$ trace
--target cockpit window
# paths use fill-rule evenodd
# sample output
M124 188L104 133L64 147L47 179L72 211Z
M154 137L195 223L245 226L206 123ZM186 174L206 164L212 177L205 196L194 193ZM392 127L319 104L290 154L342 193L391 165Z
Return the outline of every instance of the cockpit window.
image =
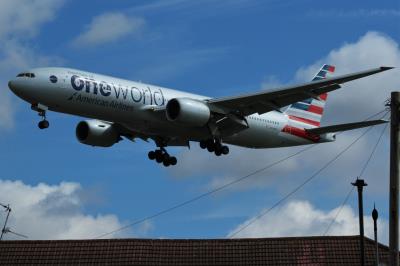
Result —
M16 76L18 77L22 77L35 78L35 74L33 73L21 73Z

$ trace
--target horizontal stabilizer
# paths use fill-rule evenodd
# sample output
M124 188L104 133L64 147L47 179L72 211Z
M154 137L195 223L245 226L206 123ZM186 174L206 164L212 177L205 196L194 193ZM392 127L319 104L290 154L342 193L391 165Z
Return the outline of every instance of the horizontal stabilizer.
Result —
M333 133L335 132L346 131L361 128L372 126L380 124L386 123L389 121L383 120L370 120L372 121L367 121L351 123L342 124L323 127L309 129L305 129L307 133L319 135L327 133Z

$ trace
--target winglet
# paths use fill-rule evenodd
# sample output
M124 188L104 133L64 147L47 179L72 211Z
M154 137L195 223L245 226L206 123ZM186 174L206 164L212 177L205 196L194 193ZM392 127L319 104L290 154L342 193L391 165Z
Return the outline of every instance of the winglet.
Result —
M380 69L383 71L385 71L396 68L394 67L381 66Z

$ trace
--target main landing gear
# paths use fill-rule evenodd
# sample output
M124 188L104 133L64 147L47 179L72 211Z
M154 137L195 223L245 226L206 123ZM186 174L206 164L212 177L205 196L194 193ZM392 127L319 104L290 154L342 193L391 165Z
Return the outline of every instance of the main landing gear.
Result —
M161 148L154 151L151 151L148 153L148 157L150 160L154 160L158 163L163 163L164 166L167 167L171 165L175 165L177 164L177 160L176 157L172 156L170 156L164 148Z
M226 155L229 154L229 147L225 145L222 145L221 141L216 139L208 139L210 140L206 140L200 141L200 146L202 149L206 149L210 152L214 152L216 156Z

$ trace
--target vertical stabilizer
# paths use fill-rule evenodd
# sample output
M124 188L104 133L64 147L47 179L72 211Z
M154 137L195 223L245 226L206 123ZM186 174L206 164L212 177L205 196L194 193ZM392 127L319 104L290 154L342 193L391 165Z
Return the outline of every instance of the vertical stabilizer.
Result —
M325 105L327 98L327 93L324 93L315 98L309 98L293 104L291 104L285 112L288 116L291 122L297 125L301 128L310 128L319 127L322 117ZM335 71L335 67L330 65L325 64L318 72L315 76L312 81L316 81L318 80L325 79L327 76Z

